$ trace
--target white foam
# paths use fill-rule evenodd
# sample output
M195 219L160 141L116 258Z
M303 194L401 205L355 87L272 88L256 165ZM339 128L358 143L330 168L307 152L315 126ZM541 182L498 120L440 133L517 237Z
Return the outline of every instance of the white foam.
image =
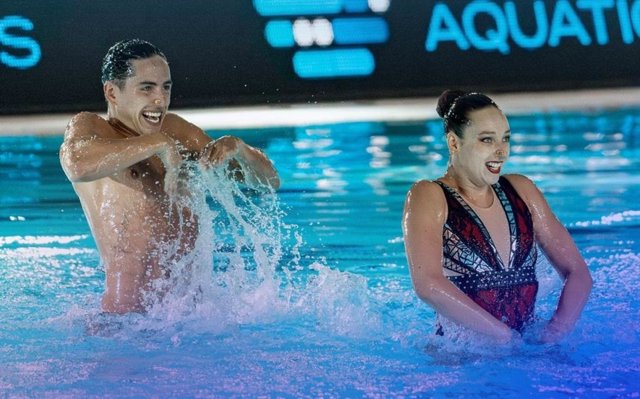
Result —
M124 335L133 331L168 330L186 328L201 332L219 333L242 325L292 321L311 318L319 328L341 335L360 335L377 329L381 324L370 298L366 277L336 270L318 259L302 259L300 250L305 243L297 227L283 223L284 212L281 208L277 195L271 191L258 196L228 178L224 167L206 171L191 167L189 195L174 197L180 204L189 207L198 216L200 233L196 241L195 250L176 262L170 263L168 255L165 260L172 273L169 281L158 281L155 292L166 292L160 299L155 293L148 296L149 309L145 317L128 317L121 320L125 323ZM174 335L175 343L180 341L179 335Z
M616 225L624 223L636 221L636 220L640 219L640 211L636 210L624 210L626 211L612 213L608 215L602 216L599 220L585 221L580 221L575 223L575 226L583 227L598 226L607 226Z

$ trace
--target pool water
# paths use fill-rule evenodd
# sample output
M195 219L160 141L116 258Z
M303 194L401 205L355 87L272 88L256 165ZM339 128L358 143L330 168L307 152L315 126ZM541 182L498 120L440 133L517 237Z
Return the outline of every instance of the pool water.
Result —
M434 337L435 312L414 296L407 268L400 225L404 196L414 181L439 177L446 168L447 154L440 121L393 123L372 122L230 131L266 151L279 171L283 185L277 193L260 197L209 176L202 177L199 194L211 227L200 244L202 260L196 279L207 286L198 303L177 296L145 315L107 316L98 311L104 276L95 246L76 196L60 168L57 153L62 137L0 137L0 397L77 398L108 397L176 397L445 398L640 398L640 304L637 293L640 288L640 111L630 108L516 115L509 118L513 133L511 155L506 172L527 174L542 189L556 214L569 229L595 277L593 293L574 332L559 345L538 345L528 340L510 347L496 347L463 330L451 338ZM553 313L561 283L545 261L538 272L541 285L536 311L541 324ZM213 137L229 132L211 131Z

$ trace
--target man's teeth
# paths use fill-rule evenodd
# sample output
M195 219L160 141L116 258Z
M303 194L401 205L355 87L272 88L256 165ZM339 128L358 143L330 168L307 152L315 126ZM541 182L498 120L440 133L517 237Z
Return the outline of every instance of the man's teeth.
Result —
M499 162L487 162L487 166L493 169L497 169L501 167L502 164Z
M162 115L162 113L160 112L144 112L143 115L144 117L152 122L156 123L159 122L160 118Z

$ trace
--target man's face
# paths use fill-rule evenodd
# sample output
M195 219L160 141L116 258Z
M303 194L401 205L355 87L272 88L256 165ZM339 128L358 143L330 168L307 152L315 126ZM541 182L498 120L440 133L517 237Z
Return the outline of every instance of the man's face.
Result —
M169 67L165 59L157 55L150 58L131 61L134 76L127 78L122 89L111 83L113 96L111 102L115 112L114 117L141 135L159 132L168 109L172 84Z

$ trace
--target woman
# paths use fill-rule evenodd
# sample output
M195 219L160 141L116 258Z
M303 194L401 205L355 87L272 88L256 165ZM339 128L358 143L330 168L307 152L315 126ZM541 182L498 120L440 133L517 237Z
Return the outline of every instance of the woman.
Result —
M415 183L407 195L402 223L407 256L416 293L441 315L465 327L487 335L500 342L508 342L522 331L532 320L538 284L535 272L537 257L536 243L565 281L557 308L539 339L544 342L557 342L573 329L591 290L592 280L587 267L568 232L554 215L542 194L527 177L513 174L501 176L501 170L509 154L510 129L506 117L490 98L482 94L446 91L439 97L437 111L443 119L450 159L446 175L432 182L424 180ZM440 326L437 333L443 333Z

